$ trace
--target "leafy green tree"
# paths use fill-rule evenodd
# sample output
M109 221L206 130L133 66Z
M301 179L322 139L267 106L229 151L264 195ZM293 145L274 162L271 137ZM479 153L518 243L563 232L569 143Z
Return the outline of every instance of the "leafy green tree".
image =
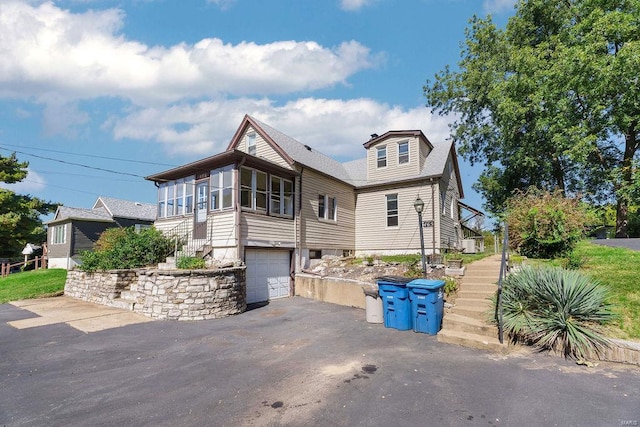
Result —
M505 29L498 29L490 18L473 17L467 30L458 70L447 67L424 87L428 107L441 114L452 114L456 117L451 130L460 147L460 153L472 163L483 162L486 168L475 186L485 197L487 209L493 213L504 212L504 203L515 189L525 189L531 186L549 189L557 188L568 194L582 194L585 199L600 203L616 201L616 236L627 236L629 202L638 186L637 158L638 150L638 121L640 117L640 88L637 71L640 67L640 0L522 0L517 3L515 16L510 19Z
M0 189L0 243L0 257L12 258L19 256L26 243L40 243L46 241L46 231L39 216L48 214L54 211L58 205L27 195L19 195L7 189ZM19 162L14 154L8 157L0 156L0 182L11 183L21 182L27 175L28 162Z

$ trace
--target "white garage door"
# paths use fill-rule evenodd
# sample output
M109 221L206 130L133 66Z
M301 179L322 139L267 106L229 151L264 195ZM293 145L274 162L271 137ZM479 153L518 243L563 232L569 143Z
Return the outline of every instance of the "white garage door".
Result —
M245 262L247 267L246 274L247 303L260 302L283 297L288 297L290 292L290 256L289 251L275 250L246 249L245 254Z

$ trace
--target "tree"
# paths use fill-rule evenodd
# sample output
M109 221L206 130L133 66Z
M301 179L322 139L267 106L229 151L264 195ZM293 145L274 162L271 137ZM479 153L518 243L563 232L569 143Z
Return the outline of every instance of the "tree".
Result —
M7 189L0 189L0 243L0 257L12 258L19 256L26 243L38 243L46 241L46 231L39 216L48 214L54 211L58 205L26 195L19 195ZM10 157L0 157L0 182L11 183L19 182L27 176L28 162L18 162L14 152Z
M617 201L616 236L626 236L630 195L638 188L637 156L638 152L638 121L640 117L640 88L637 71L640 67L640 0L521 0L504 30L497 28L490 18L472 17L457 72L446 68L424 87L428 107L441 114L455 114L456 119L452 125L452 134L460 146L460 153L472 163L483 161L486 167L475 187L485 196L487 209L494 214L504 212L504 202L515 189L525 189L531 186L551 190L557 188L568 194L582 194L585 200L600 203Z

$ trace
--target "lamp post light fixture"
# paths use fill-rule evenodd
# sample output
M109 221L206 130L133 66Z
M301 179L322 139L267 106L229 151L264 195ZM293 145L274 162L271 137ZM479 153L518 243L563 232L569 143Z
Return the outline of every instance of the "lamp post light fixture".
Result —
M422 213L424 209L424 202L418 196L413 205L418 215L420 235L421 258L422 264L422 269L424 277L426 277L427 270L426 269L426 265L424 245L423 223L422 218Z

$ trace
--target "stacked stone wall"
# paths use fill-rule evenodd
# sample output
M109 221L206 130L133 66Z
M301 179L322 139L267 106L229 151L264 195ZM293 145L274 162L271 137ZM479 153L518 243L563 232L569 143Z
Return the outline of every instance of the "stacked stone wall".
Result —
M218 318L241 313L246 310L246 290L245 267L214 270L169 270L148 270L140 274L137 282L132 286L131 291L137 294L137 302L134 307L134 311L139 312L153 318L173 320L202 320Z
M134 270L112 270L105 272L94 273L77 270L70 270L67 274L64 291L65 295L89 302L107 305L111 305L111 301L120 297L123 290L130 288L131 284L137 281L137 272Z
M69 271L65 285L65 295L85 301L122 308L127 307L134 311L155 319L172 320L202 320L218 318L241 313L246 310L246 267L238 267L215 270L158 270L154 269L122 270L89 273L76 270Z

